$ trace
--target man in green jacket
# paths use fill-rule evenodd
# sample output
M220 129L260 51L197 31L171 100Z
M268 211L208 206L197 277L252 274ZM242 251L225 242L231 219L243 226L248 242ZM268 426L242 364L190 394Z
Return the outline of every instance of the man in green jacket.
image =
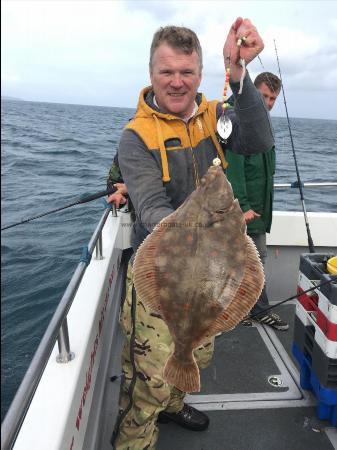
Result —
M247 225L247 232L254 242L259 252L263 265L267 256L266 239L266 233L270 232L272 220L273 190L273 178L275 171L275 150L273 146L268 152L251 155L241 155L227 150L226 154L226 158L228 162L227 176L232 185L235 197L239 200L240 205L245 217ZM263 72L256 77L254 84L264 98L267 108L271 110L280 91L281 87L281 81L277 76L269 72ZM287 330L290 326L276 314L264 312L269 306L268 298L265 286L260 297L250 314L259 322L272 327L278 330Z

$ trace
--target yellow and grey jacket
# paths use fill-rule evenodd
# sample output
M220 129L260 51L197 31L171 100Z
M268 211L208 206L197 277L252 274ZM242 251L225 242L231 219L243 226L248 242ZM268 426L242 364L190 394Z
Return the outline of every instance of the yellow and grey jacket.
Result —
M220 158L225 169L226 164L224 149L229 148L236 153L251 154L267 151L274 145L273 133L268 112L260 95L247 74L244 81L242 94L238 96L239 83L233 83L231 86L235 99L234 107L226 110L233 124L233 131L226 144L220 145L216 133L216 124L221 111L221 105L216 101L208 102L202 94L198 94L196 98L198 109L194 116L187 122L177 117L160 111L154 104L154 94L151 87L143 89L140 95L136 114L124 129L119 145L118 154L120 169L136 212L137 219L135 225L134 248L137 248L148 232L165 217L182 204L187 197L198 185L200 180L216 157Z

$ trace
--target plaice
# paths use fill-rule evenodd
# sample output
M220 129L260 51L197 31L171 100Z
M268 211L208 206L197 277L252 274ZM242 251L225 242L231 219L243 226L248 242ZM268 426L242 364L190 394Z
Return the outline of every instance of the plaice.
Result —
M262 290L264 283L263 267L254 243L246 233L246 227L244 217L237 200L234 200L232 189L221 167L210 166L200 185L185 201L178 209L161 221L144 241L137 251L133 267L136 292L144 304L163 318L167 325L174 343L174 351L167 361L163 374L167 382L186 392L200 392L200 374L193 355L193 350L219 332L231 330L245 317L256 302Z

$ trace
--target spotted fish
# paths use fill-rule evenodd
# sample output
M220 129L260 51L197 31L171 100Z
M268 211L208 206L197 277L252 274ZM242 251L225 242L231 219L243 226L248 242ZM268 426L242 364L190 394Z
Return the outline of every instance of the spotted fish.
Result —
M150 309L159 314L167 324L174 343L174 351L167 361L163 374L167 382L186 392L200 392L200 374L192 351L217 333L231 330L246 316L257 300L262 290L264 283L263 267L254 243L246 233L246 224L238 202L233 196L232 188L221 167L211 166L201 181L200 185L185 201L179 208L161 221L144 241L136 253L134 264L134 282L137 294Z

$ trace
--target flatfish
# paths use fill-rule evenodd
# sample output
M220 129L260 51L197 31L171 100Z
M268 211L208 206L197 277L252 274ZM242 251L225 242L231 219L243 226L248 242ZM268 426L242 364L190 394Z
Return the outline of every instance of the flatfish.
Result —
M167 382L186 392L200 392L200 374L192 351L218 333L231 330L245 317L256 302L262 290L264 283L263 267L254 243L246 233L246 224L238 202L233 196L233 191L222 169L218 166L211 166L201 180L200 185L185 201L179 208L161 221L144 241L136 253L133 268L136 293L147 307L160 315L167 325L174 343L174 351L165 364L163 375Z

